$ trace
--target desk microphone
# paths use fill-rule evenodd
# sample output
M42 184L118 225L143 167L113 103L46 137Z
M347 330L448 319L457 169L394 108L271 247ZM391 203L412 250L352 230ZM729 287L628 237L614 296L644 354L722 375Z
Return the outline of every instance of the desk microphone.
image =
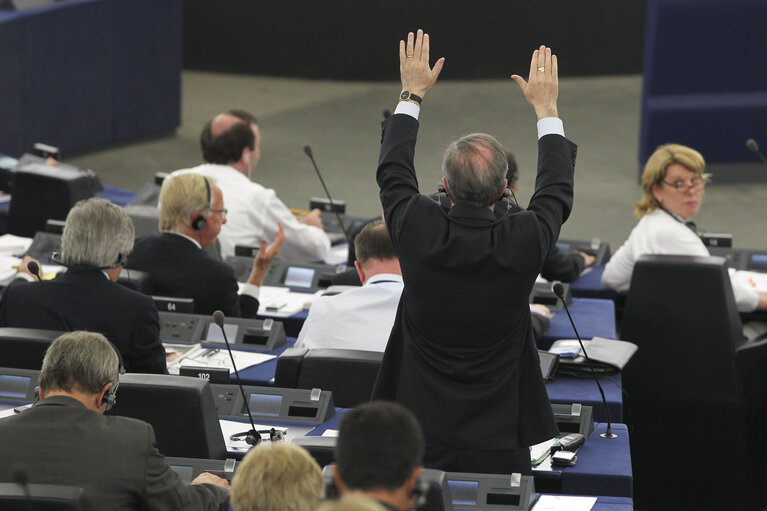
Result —
M260 434L257 432L245 393L242 385L226 333L224 327L225 317L222 311L216 310L213 314L213 320L221 329L232 364L236 378L238 386L240 390L252 429L245 433L245 440L248 445L254 446L259 444L261 440ZM238 434L240 437L242 434Z
M352 243L352 239L350 237L346 227L341 218L340 214L335 207L334 203L319 170L314 158L312 149L310 145L307 144L303 146L304 152L310 159L316 172L327 197L330 203L331 208L336 216L347 241L347 242Z
M607 425L606 432L600 435L602 438L611 439L617 438L619 436L612 433L610 415L604 392L596 374L577 330L566 303L564 299L565 290L563 284L557 281L552 284L552 291L561 301L567 314L583 353L589 366L592 375L599 389L605 410L607 421Z
M27 268L33 275L37 277L40 282L42 280L40 272L40 268L37 262L35 261L29 261L27 264Z
M745 144L748 149L758 155L761 160L767 165L767 160L764 155L760 152L759 147L757 143L754 138L749 138Z

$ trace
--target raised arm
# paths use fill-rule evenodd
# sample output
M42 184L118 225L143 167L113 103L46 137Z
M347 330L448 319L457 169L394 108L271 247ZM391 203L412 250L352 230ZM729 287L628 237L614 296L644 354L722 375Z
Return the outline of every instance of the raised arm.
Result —
M429 58L430 46L429 35L419 29L416 35L412 32L408 33L407 41L401 40L399 44L399 53L402 90L416 95L422 99L425 95L435 84L444 64L445 58L439 58L432 69L429 65Z
M557 56L553 55L550 48L543 46L534 51L531 60L528 81L516 74L511 77L520 87L526 99L534 107L538 120L548 117L558 117L557 103L558 93L558 71Z

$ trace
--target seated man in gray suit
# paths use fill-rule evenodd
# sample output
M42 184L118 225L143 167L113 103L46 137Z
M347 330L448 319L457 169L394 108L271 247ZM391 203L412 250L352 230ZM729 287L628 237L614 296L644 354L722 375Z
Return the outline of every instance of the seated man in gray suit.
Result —
M14 481L21 472L30 483L67 485L83 488L83 497L88 509L108 510L201 510L228 509L229 494L227 481L209 473L203 473L188 486L184 484L157 449L153 429L148 423L129 418L102 415L115 402L121 364L115 348L100 334L82 331L63 334L54 341L46 352L40 376L40 402L19 414L0 420L0 482Z

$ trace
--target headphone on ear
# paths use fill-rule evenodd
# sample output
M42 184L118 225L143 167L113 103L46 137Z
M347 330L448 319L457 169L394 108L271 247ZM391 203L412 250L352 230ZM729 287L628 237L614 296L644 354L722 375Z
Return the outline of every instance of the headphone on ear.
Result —
M117 400L116 395L119 384L119 379L117 383L113 382L112 386L106 391L99 406L105 406L105 411L109 411L115 404ZM118 362L118 374L120 375L125 374L126 371L123 363L123 359L121 354L115 345L110 340L110 344L117 356Z
M191 227L198 232L204 230L207 225L207 220L205 216L201 214L194 218L191 223ZM204 209L209 209L211 202L211 192L210 185L207 179L203 176L201 176L204 182L206 190L206 204Z

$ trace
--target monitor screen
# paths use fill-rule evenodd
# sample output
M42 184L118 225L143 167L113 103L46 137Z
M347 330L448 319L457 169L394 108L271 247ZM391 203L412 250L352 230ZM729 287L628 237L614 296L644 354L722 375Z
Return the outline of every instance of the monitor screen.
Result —
M221 328L216 323L209 323L208 329L205 341L208 342L213 342L224 343L225 341ZM224 331L230 343L234 343L238 332L239 325L224 323Z
M475 481L455 481L449 480L448 484L452 498L453 505L477 505L478 489L479 482Z
M308 288L312 286L315 270L311 268L297 267L289 267L286 273L284 284L289 287Z
M19 376L3 374L0 374L0 397L7 398L13 398L24 399L27 395L27 389L30 383L31 379L30 377Z
M767 254L758 253L760 254L751 254L751 260L750 269L755 270L764 271L762 270L767 270Z
M270 394L261 394L251 393L249 396L249 405L251 413L260 415L279 416L282 403L283 396ZM247 413L244 406L242 412L243 413Z

